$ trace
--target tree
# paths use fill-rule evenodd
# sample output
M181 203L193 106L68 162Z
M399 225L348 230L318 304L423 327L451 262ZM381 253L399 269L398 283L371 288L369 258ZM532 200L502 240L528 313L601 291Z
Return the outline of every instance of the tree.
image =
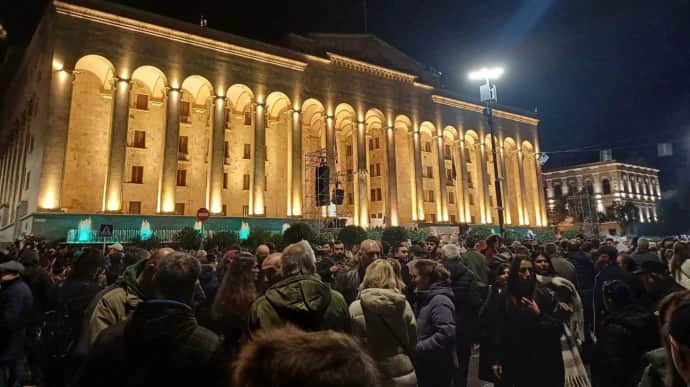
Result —
M232 245L239 242L239 237L237 233L233 232L222 231L214 233L207 241L206 246L207 249L212 249L216 248L222 251L228 250Z
M632 227L638 220L639 210L632 202L628 201L624 204L618 203L614 204L607 209L607 216L618 223L622 228L625 234L629 234L633 233Z
M273 234L266 230L261 228L255 228L251 230L251 231L247 239L241 245L253 251L257 248L260 244L272 241L273 237Z
M131 241L134 246L147 250L151 250L156 249L160 247L160 238L152 234L148 239L143 240L139 235Z
M342 228L338 234L338 239L343 241L347 249L351 249L353 245L359 244L367 238L367 232L362 227L358 226L350 225Z
M386 243L391 247L396 245L402 241L408 241L409 237L408 231L404 227L396 226L392 226L394 227L389 227L384 230L381 236L382 243Z
M186 227L188 228L184 228L174 235L173 239L180 247L186 250L196 250L200 248L202 239L200 233L192 228Z
M567 206L567 198L561 195L554 199L553 208L549 210L549 220L551 225L557 225L565 221L569 214Z
M284 243L289 244L296 243L302 240L305 240L311 242L315 239L315 235L313 230L307 223L303 223L299 222L291 225L283 234Z

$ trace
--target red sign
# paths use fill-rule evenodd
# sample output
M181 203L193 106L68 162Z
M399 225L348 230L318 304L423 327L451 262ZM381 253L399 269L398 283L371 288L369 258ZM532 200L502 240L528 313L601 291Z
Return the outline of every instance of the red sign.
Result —
M208 220L210 216L208 209L204 208L199 208L197 211L197 220L201 222L204 222Z

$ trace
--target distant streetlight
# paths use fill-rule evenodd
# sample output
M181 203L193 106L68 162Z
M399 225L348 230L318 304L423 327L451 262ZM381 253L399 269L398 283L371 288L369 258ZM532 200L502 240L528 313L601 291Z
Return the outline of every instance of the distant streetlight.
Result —
M490 131L492 150L495 188L497 204L497 210L499 225L499 234L504 238L504 215L503 200L501 192L501 178L498 171L497 156L492 116L492 110L491 105L497 103L496 85L492 81L497 79L504 73L504 69L499 66L494 68L485 68L469 73L469 80L482 80L486 83L480 86L480 100L487 106L484 110L484 114L487 118L488 124Z

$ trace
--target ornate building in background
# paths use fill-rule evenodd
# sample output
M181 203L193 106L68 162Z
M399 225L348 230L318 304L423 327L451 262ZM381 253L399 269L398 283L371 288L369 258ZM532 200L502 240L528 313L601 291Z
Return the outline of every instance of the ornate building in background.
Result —
M464 223L491 224L497 221L490 139L480 105L460 99L438 87L440 76L372 35L317 34L288 36L279 47L100 1L54 2L41 22L23 60L22 67L6 94L0 124L0 240L10 240L28 232L51 234L61 227L60 218L72 214L94 214L113 224L144 215L152 217L193 216L198 208L207 207L215 219L273 219L339 217L361 226ZM537 119L527 113L500 106L494 111L498 150L507 225L543 226L547 224L540 168L535 158L539 150ZM316 208L314 168L323 162L330 167L329 191L337 185L345 191L343 205Z

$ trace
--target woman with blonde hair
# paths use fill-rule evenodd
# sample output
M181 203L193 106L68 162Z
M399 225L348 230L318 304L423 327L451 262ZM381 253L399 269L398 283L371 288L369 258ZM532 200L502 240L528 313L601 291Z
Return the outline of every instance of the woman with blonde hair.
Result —
M384 259L378 259L371 263L367 268L360 287L359 298L350 305L349 310L353 328L353 333L362 343L377 363L379 367L386 386L405 387L412 387L417 386L416 374L411 359L411 355L416 343L416 323L412 308L401 291L402 283L392 263Z

